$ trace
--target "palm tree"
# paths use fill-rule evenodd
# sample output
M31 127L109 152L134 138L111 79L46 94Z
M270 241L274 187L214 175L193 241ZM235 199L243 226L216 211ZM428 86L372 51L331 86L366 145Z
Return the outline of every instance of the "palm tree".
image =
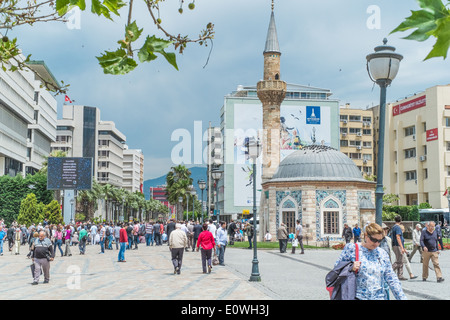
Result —
M179 202L178 201L179 197L183 198L182 206L184 207L188 197L190 202L191 194L190 196L189 192L189 186L192 185L193 180L191 177L191 173L184 165L180 165L176 167L172 167L170 172L166 175L166 185L167 183L166 192L167 198L170 204L178 206ZM178 218L182 218L182 214L178 214ZM183 210L177 210L177 212L181 212Z
M102 186L102 196L105 200L106 212L106 220L108 221L110 217L109 212L108 213L109 205L108 207L109 202L113 197L113 191L114 187L113 186L109 184L106 184Z

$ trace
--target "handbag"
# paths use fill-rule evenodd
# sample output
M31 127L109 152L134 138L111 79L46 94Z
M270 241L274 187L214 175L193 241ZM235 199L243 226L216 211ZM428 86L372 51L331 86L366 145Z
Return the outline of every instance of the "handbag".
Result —
M296 237L292 242L292 247L297 247L298 245L298 240Z
M355 243L355 262L359 261L359 247L357 243ZM333 293L334 287L326 287L327 292L328 291L330 295L330 300L331 298ZM359 271L357 270L354 272L356 273Z

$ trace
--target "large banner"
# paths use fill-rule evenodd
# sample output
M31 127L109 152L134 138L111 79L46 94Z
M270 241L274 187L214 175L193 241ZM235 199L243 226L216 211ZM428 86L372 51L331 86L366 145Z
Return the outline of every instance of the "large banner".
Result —
M281 131L280 152L280 161L290 154L307 146L313 144L323 144L326 146L331 146L331 112L330 107L312 106L282 106L280 112Z
M253 182L253 169L252 160L247 157L245 144L246 140L252 137L262 141L262 105L250 105L236 104L234 111L234 198L234 206L238 206L253 207ZM261 163L262 155L258 159L256 167L256 189L261 190L261 179L262 167ZM257 191L256 196L256 206L259 207L260 197L261 192Z

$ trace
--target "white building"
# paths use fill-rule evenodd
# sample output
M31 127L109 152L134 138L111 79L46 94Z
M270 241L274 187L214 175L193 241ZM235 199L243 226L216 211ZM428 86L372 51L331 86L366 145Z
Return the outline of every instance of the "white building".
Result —
M123 151L123 188L131 192L140 191L141 184L143 184L144 164L144 156L142 150L138 149L128 149L128 146L125 145L125 149Z
M56 139L57 104L53 96L44 88L40 88L41 82L32 72L18 71L12 72L0 70L0 175L9 175L14 176L20 173L24 174L37 172L42 166L44 159L50 152L50 143ZM30 67L41 76L56 86L60 86L58 82L43 61L34 61L29 63Z

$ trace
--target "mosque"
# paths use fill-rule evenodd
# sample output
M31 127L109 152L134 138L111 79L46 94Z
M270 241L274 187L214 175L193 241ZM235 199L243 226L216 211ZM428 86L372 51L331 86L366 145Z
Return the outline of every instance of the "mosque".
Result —
M375 221L375 183L364 179L360 171L352 160L333 147L314 142L290 154L280 162L280 140L277 135L281 133L280 106L286 96L286 83L281 80L280 63L281 52L279 46L274 16L273 1L272 10L264 55L264 79L257 83L257 95L262 104L263 118L262 178L260 204L259 208L260 234L261 239L268 230L274 236L282 222L286 224L289 232L294 232L297 218L303 225L304 243L320 246L344 241L342 234L345 223L354 228L355 223L363 227L366 223Z

